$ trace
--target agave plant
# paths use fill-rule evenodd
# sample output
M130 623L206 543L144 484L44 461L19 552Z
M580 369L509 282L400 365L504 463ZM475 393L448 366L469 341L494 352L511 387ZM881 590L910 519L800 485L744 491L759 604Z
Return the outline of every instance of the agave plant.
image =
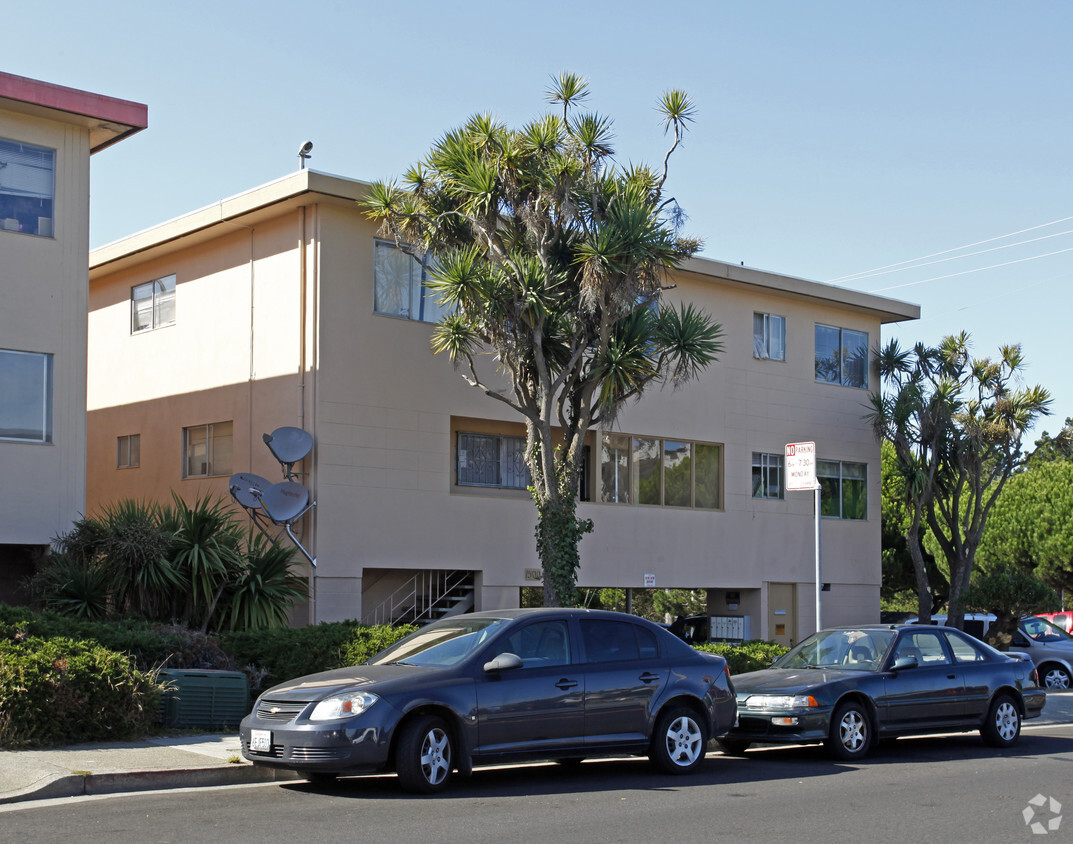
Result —
M227 624L231 630L260 629L287 625L287 611L297 601L308 595L307 582L290 571L295 549L271 541L251 530L245 538L245 568L234 582L228 587L226 595L227 604L226 608Z

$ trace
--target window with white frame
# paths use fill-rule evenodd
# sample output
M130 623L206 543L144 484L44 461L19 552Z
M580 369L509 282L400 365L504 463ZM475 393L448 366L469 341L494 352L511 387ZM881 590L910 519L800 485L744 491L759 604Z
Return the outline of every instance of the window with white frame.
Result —
M598 498L601 502L706 509L718 509L721 505L721 446L716 444L604 433L601 442Z
M752 497L760 499L784 499L783 466L783 455L771 453L758 453L754 452L752 456Z
M176 276L174 274L135 286L131 290L131 333L137 333L175 324L175 296Z
M754 357L761 359L768 359L780 361L785 361L785 317L766 313L754 313Z
M117 468L137 468L140 464L140 434L117 436Z
M53 355L15 350L0 349L0 440L9 440L33 443L51 443L53 436Z
M863 463L825 460L817 460L817 477L821 490L821 516L853 520L863 520L867 518L867 465Z
M815 380L859 388L868 388L868 333L820 324L815 325Z
M183 474L184 478L232 475L233 453L233 423L228 421L188 427L183 429Z
M525 460L526 441L524 437L495 434L469 433L459 432L457 442L457 483L462 486L477 486L525 490L531 483L531 476Z
M435 296L427 289L427 270L416 258L389 241L376 240L374 244L374 311L379 314L432 323L439 322L448 309L437 304Z
M0 231L12 231L47 237L53 237L56 151L8 139L0 138Z

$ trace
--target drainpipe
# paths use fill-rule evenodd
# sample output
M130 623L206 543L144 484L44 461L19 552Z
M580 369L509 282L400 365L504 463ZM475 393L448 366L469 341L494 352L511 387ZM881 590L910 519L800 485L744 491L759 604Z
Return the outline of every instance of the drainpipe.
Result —
M308 367L308 358L307 351L309 310L307 299L308 294L307 245L307 208L303 204L298 210L299 246L299 322L298 411L298 427L307 431L307 390L306 375ZM311 566L309 570L309 621L311 625L317 623L317 598L316 593L317 581L315 568ZM306 545L316 548L316 507L307 512L307 528ZM307 477L310 487L311 500L316 501L315 476L310 471ZM316 450L316 442L314 436L314 455ZM313 463L313 457L306 458Z

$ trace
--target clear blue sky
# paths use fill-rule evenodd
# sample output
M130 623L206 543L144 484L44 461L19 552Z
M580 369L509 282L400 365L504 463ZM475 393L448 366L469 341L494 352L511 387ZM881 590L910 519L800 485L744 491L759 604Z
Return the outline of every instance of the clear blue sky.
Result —
M548 78L562 70L578 71L591 82L590 107L615 119L620 159L659 163L666 145L653 104L667 87L685 88L700 109L685 148L673 160L671 188L690 218L688 231L704 239L707 257L826 282L939 253L931 262L975 252L982 254L839 283L921 304L922 320L883 332L911 344L962 330L972 332L976 354L994 354L1003 343L1022 343L1029 364L1025 379L1052 390L1054 416L1036 428L1056 432L1073 412L1073 382L1061 338L1070 330L1067 294L1073 287L1073 169L1070 83L1073 78L1073 4L1054 2L681 2L474 0L465 3L343 0L130 2L53 0L46 14L25 14L25 4L0 0L9 22L0 63L4 71L148 104L150 129L93 157L90 244L98 246L297 170L299 145L312 139L314 169L369 180L397 175L422 155L437 136L481 110L517 125L543 111Z

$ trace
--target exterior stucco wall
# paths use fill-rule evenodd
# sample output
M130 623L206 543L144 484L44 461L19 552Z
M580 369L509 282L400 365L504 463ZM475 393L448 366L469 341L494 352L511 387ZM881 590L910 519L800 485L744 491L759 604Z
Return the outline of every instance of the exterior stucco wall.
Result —
M373 313L373 229L353 202L306 193L216 225L208 208L196 214L198 230L186 238L159 242L136 235L137 251L109 247L107 262L94 270L90 303L90 508L117 497L166 497L168 488L226 493L226 478L180 482L182 426L234 419L235 469L277 478L279 470L259 436L281 425L300 426L314 435L315 449L303 468L317 506L300 527L304 541L317 557L313 619L360 618L384 570L462 569L477 572L477 608L510 606L538 562L534 548L535 507L523 492L459 487L454 480L458 430L517 432L518 414L466 384L447 358L430 353L431 325ZM807 632L814 618L813 494L789 491L783 501L755 500L750 493L752 452L781 454L787 442L815 440L819 457L868 465L868 519L861 521L821 520L826 625L872 620L878 616L880 569L880 450L863 420L868 391L814 381L814 331L816 322L867 332L870 348L880 343L881 303L840 302L808 282L753 284L718 276L710 271L677 273L667 300L693 302L723 323L725 348L717 363L681 390L657 389L619 414L614 432L721 444L723 450L722 508L712 511L581 502L578 515L594 519L595 531L582 540L581 586L642 587L650 574L658 587L707 588L717 605L727 589L739 592L755 636L769 636L767 591L771 583L795 584L793 633ZM171 272L177 275L176 326L130 336L130 287ZM753 312L786 316L787 361L753 358ZM136 470L115 469L115 436L141 432L142 466ZM591 442L595 466L599 431Z
M54 355L52 443L40 444L0 441L0 459L5 479L0 489L0 544L46 545L60 531L67 530L84 509L86 469L86 415L85 396L89 165L89 132L82 127L0 109L0 137L56 150L55 168L54 238L0 231L0 286L5 300L0 310L0 348Z

